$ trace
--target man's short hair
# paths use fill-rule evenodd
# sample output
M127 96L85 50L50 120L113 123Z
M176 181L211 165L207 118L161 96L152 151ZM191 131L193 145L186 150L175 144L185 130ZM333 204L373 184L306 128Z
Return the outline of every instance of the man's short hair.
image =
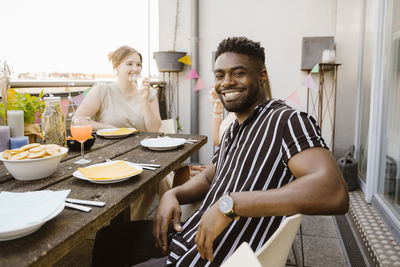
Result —
M264 48L260 44L260 42L255 42L245 37L230 37L223 40L219 43L215 56L215 61L222 53L230 52L247 55L249 57L256 60L260 69L264 68L265 62L265 52Z

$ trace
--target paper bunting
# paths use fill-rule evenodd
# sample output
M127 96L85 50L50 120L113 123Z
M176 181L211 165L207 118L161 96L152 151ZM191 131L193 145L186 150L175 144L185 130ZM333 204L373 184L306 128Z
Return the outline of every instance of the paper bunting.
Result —
M41 120L41 114L38 110L35 114L36 122L37 123L39 124Z
M69 105L69 100L68 99L60 101L60 107L65 117L67 117L68 113Z
M190 79L199 78L199 76L195 69L192 69L189 73L185 78L186 80Z
M183 57L178 59L178 63L179 62L189 65L192 65L190 58L187 54L186 56Z
M301 101L298 94L296 90L290 94L287 98L288 99L289 99L295 103L300 106L301 105Z
M318 89L315 84L311 75L310 73L303 82L302 85L306 87L307 88L314 89L312 90L318 91Z
M199 78L197 81L193 90L195 91L199 91L201 89L206 87L206 84Z
M79 94L81 95L78 95L72 98L72 100L76 107L80 107L79 106L82 102L84 97L82 96L84 95Z
M311 71L311 73L319 73L319 64L316 64Z

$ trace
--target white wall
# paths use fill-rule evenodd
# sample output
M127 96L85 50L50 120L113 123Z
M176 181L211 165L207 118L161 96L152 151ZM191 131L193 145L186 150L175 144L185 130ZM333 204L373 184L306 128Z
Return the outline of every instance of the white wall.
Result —
M338 79L337 106L336 114L337 118L335 136L335 156L342 156L349 147L354 144L354 139L356 124L356 110L359 64L361 35L362 25L362 0L350 1L342 0L338 0L337 17L337 27L335 39L336 43L336 53L337 61L343 64L340 68Z
M260 41L266 50L266 62L271 84L273 97L284 99L296 89L299 93L302 103L301 107L289 101L292 106L306 111L306 89L301 84L308 73L300 71L302 37L325 36L336 36L337 19L339 14L340 39L336 40L338 49L345 49L346 53L338 52L338 59L344 59L343 63L357 64L358 53L350 54L359 43L353 36L347 40L351 30L346 28L348 22L354 24L353 17L358 13L352 14L352 10L337 10L337 7L344 9L358 5L349 3L343 0L304 0L300 1L290 0L271 1L243 0L200 0L200 66L198 72L202 80L210 87L213 83L211 55L221 40L230 36L246 36L255 41ZM172 49L172 44L174 28L176 0L161 0L159 4L160 15L159 19L160 45L160 50L167 50ZM211 125L212 110L209 101L208 88L199 91L200 121L199 132L209 137L209 142L200 152L200 162L208 163L212 154ZM190 52L190 0L180 0L179 5L176 50ZM191 68L186 65L184 72L180 74L180 116L185 134L190 132L190 82L183 79ZM347 120L337 125L340 129L345 128L343 135L337 134L342 138L347 136L348 124L354 124L353 119L345 114L341 113L341 117L337 117L337 121ZM341 82L342 88L351 88L355 93L356 88L351 81L348 85L343 76ZM352 47L348 52L347 48L349 41ZM350 67L351 72L358 67ZM341 71L340 76L345 72Z

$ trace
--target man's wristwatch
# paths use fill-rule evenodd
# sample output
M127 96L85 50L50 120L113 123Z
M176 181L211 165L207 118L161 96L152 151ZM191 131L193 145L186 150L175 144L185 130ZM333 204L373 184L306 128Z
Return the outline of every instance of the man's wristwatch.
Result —
M241 217L236 214L235 213L233 209L234 207L234 202L232 198L229 195L230 192L226 192L219 200L219 210L226 216L233 219L237 220Z

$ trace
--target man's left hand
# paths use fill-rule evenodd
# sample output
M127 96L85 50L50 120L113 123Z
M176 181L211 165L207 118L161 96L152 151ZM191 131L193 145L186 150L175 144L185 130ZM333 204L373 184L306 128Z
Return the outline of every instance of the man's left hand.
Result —
M213 243L217 236L234 220L226 216L218 209L219 201L215 202L202 216L195 239L195 242L202 259L206 258L206 259L213 262Z

